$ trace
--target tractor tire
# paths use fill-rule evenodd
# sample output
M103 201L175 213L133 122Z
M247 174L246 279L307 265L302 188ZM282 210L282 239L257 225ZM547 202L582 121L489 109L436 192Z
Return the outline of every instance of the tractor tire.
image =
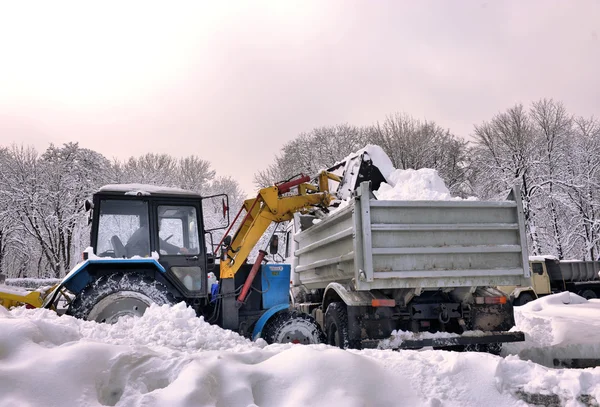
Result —
M586 299L586 300L598 298L596 292L590 289L586 289L579 292L578 295Z
M281 343L318 344L325 342L325 336L315 319L309 315L296 311L291 311L285 310L277 313L267 322L262 332L261 336L268 344Z
M532 294L525 292L527 293L523 293L517 298L513 301L513 305L516 306L521 306L526 304L527 303L535 300L535 298Z
M122 316L142 316L147 308L153 303L160 305L174 305L176 301L163 284L142 274L136 273L118 273L102 276L90 284L78 294L67 310L66 314L82 319L105 323L113 324Z
M327 344L344 349L360 349L360 343L357 341L350 341L348 330L348 321L347 308L345 304L341 302L333 302L328 306L324 316L325 322L325 329L327 337Z

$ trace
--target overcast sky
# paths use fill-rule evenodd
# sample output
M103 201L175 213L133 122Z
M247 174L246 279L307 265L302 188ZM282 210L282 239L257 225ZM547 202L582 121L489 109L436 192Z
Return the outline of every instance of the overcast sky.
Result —
M346 122L361 125L384 119L386 114L398 111L433 120L462 136L469 136L474 125L519 102L526 104L545 96L561 100L573 114L600 116L600 0L554 1L357 1L343 0L244 2L95 2L36 2L0 0L0 144L25 143L43 151L49 144L76 141L109 157L123 158L149 152L182 156L194 154L210 161L218 174L234 176L247 192L253 192L252 175L269 164L285 142L315 127Z

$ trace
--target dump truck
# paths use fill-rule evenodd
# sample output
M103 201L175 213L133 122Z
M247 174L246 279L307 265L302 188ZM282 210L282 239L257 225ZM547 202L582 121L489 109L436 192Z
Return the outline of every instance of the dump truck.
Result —
M363 182L347 206L323 219L298 214L289 228L288 237L291 241L287 253L292 269L291 295L294 308L314 317L324 331L329 344L345 348L372 348L387 343L394 349L428 347L482 349L497 353L504 342L524 340L522 332L507 332L514 326L513 309L506 296L495 286L509 284L520 285L530 277L522 207L518 188L513 189L504 201L388 201L375 199L368 182ZM389 341L394 335L402 340Z
M302 175L259 190L255 198L247 199L231 222L227 195L203 196L190 191L146 185L110 185L100 188L86 205L91 225L90 243L82 261L67 274L62 281L39 295L0 289L0 303L54 309L79 318L110 324L124 316L141 316L150 304L172 304L183 301L209 322L253 339L263 338L269 343L328 343L344 348L369 348L389 339L395 330L444 335L411 338L393 346L397 349L427 346L479 348L494 351L501 343L525 340L522 332L507 332L514 326L512 307L495 285L519 284L529 276L522 209L517 188L509 200L498 202L377 201L370 192L387 179L367 151L362 151L312 178ZM248 264L248 257L271 224L291 221L291 227L299 226L287 243L297 243L291 265L265 261L279 250L276 233L265 250L259 250L256 260ZM222 212L222 224L210 228L207 220ZM213 242L214 230L227 229L218 243ZM217 281L209 285L209 275L214 275ZM295 284L290 296L290 280Z
M508 295L513 305L520 306L546 295L567 291L577 294L587 299L600 298L600 261L560 260L553 256L547 255L545 256L533 256L529 258L529 266L532 274L525 284L521 286L503 286L497 287Z

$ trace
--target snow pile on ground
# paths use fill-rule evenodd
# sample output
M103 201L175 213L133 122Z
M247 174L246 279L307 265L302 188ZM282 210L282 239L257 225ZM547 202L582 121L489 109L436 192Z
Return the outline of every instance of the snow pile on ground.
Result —
M547 296L514 309L516 329L526 333L526 343L505 344L505 353L516 354L523 358L548 366L554 366L554 359L566 360L571 359L600 359L600 300L587 300L573 293L565 292Z
M92 340L116 345L145 346L157 349L175 349L182 352L192 352L212 350L246 350L266 345L265 341L253 342L233 332L208 323L201 317L196 317L195 311L187 306L182 302L172 307L152 305L141 318L121 318L113 325L93 323L65 316L59 317L55 312L48 310L34 310L21 307L10 312L15 316L27 318L32 321L41 321L42 324L50 321L63 327L64 331L73 333L68 340Z
M265 345L264 341L253 343L233 333L207 324L182 304L171 307L152 305L142 318L124 318L114 325L99 324L58 315L46 310L15 309L9 312L0 306L0 406L27 405L64 406L68 405L155 406L376 406L527 406L523 399L540 404L578 405L577 400L600 400L600 368L563 370L549 368L511 356L505 359L488 354L447 352L430 350L397 352L386 350L344 351L325 345ZM564 305L542 303L542 311L532 311L550 318L554 314L568 316L570 311ZM521 325L527 320L527 313L522 313ZM573 321L572 330L581 321Z

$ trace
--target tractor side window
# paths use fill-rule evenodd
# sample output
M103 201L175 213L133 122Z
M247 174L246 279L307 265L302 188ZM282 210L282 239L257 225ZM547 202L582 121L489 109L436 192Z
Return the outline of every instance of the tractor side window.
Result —
M136 255L144 257L150 255L150 237L148 227L148 203L143 201L121 200L100 200L100 207L96 254L101 257L114 257L118 258L129 257Z
M199 238L197 214L196 208L192 206L174 206L160 205L158 209L159 235L159 246L160 254L165 255L175 255L179 254L184 255L195 255L200 253L199 246Z

